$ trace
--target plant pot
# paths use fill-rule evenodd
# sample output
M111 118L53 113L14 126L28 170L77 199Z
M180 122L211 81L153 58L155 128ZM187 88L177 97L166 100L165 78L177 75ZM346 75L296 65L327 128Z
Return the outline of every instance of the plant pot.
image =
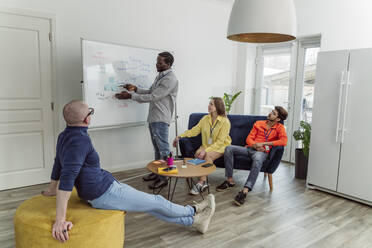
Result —
M302 179L306 179L307 175L308 165L308 157L305 156L302 149L296 149L295 154L295 178Z

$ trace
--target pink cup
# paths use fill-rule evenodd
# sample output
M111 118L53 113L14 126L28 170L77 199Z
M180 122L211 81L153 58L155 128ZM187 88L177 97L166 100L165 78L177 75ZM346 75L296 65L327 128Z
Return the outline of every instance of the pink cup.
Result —
M173 167L173 163L174 161L173 157L169 157L168 159L167 157L167 163L168 167Z

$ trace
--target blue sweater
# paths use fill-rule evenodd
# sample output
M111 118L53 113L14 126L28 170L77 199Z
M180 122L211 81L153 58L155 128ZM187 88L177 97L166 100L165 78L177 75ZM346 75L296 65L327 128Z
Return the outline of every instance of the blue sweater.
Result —
M88 127L77 127L67 126L66 128L58 137L55 160L51 177L54 180L59 180L59 190L72 191L74 184L77 189L79 197L85 200L92 200L101 196L109 187L115 179L110 173L100 168L100 164L99 157L93 146L90 138L87 132Z

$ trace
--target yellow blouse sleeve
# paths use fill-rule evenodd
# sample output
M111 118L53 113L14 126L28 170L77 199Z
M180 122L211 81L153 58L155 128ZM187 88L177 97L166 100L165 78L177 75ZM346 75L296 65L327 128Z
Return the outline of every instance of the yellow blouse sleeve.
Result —
M182 134L180 136L181 138L186 137L194 137L201 133L201 125L203 124L201 124L204 119L204 117L197 123L199 124L195 125L192 129L186 131Z
M207 152L213 151L217 151L221 149L222 147L226 146L226 139L228 138L230 130L231 125L229 120L227 118L227 120L220 124L222 124L221 130L216 138L214 143L205 150Z

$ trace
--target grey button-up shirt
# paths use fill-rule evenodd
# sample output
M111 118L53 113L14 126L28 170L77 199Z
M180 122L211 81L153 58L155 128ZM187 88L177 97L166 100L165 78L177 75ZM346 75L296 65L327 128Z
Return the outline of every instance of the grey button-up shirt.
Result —
M170 124L174 110L178 89L178 81L175 75L171 69L167 70L159 73L155 80L150 89L142 89L138 88L136 93L132 93L132 100L142 103L149 102L150 104L149 108L149 112L147 121L150 123L155 122L164 122Z

